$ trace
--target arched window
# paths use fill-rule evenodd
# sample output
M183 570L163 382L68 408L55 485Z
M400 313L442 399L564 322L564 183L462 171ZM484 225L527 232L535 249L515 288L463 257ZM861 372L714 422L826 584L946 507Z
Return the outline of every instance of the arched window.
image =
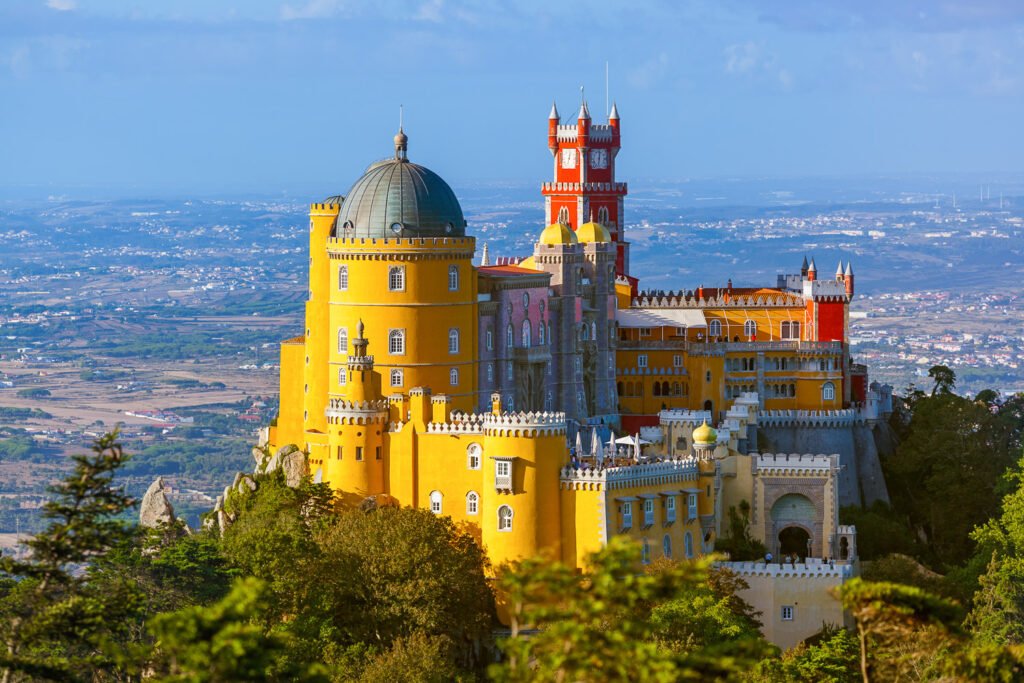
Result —
M531 325L529 319L523 321L522 328L522 346L525 348L529 348L531 345Z
M795 397L796 393L795 384L789 384L788 387L789 390L788 395L791 397Z
M494 365L491 363L487 364L486 374L488 383L492 383L494 380Z
M493 350L493 332L491 328L487 328L485 334L486 350Z
M442 513L442 506L443 496L440 491L434 490L429 495L430 505L430 509L432 513L439 515Z
M822 397L823 401L833 401L835 398L835 388L834 384L830 382L826 382L822 387Z
M592 322L590 327L591 335L591 339L596 341L598 339L597 334L596 326L596 322Z
M466 497L466 515L477 515L479 511L479 496L476 492L470 491Z
M552 343L551 330L551 323L547 321L546 326L546 334L548 341L549 344Z
M390 385L393 387L399 387L403 386L404 382L404 374L403 370L399 369L392 369L390 373Z
M345 292L348 288L348 272L347 265L340 265L338 273L338 289Z
M450 354L458 354L460 349L460 334L458 328L450 328L448 338L448 348Z
M545 327L542 321L538 326L538 345L545 345Z
M563 207L559 210L558 217L558 223L565 225L567 225L569 221L569 215L567 207Z
M722 332L722 328L721 321L716 319L711 321L709 325L709 336L714 337L721 336Z
M388 346L389 354L394 355L405 355L405 329L394 329L389 331Z
M503 505L498 508L497 515L497 525L498 531L508 532L512 530L513 512L512 508L508 505Z
M661 392L663 396L668 396L670 395L669 384L667 381L661 383Z
M459 270L457 265L451 265L448 270L448 287L450 291L457 291L459 288Z
M347 383L347 368L343 367L339 369L338 378L338 382L340 386L345 386Z
M651 551L649 541L644 538L641 550L641 563L645 565L649 564L651 560Z
M467 468L471 470L479 470L481 467L481 461L482 449L480 445L476 443L472 443L467 448Z
M687 531L684 536L684 550L686 558L690 559L694 557L693 542L692 532Z
M748 337L754 337L757 332L757 326L756 322L751 320L747 320L744 324L744 335Z
M587 341L590 339L589 330L588 326L584 322L580 328L580 337L582 341Z
M609 215L607 207L600 207L598 210L598 217L597 222L598 222L604 225L607 225L609 219Z
M672 555L672 540L670 534L665 534L663 538L663 554L665 558L671 559Z
M794 320L791 324L791 339L800 339L800 323Z
M511 323L507 326L506 337L506 346L511 349L514 345L514 329Z
M337 338L337 346L339 354L347 354L348 346L348 337L347 328L339 328Z
M459 382L459 370L456 368L452 368L450 371L450 384L453 386L458 386Z
M403 291L405 288L405 268L401 266L394 266L389 269L388 284L390 291Z

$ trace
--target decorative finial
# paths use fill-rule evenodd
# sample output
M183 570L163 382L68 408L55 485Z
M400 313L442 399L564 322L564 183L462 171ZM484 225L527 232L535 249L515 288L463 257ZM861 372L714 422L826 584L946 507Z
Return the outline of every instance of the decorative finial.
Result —
M398 133L394 136L395 154L395 159L402 161L407 161L407 147L408 137L404 132L404 107L400 104L400 125Z
M358 338L362 339L364 334L364 324L360 317L357 326L357 334Z
M489 249L488 244L484 243L482 252L481 261L481 266L490 266Z

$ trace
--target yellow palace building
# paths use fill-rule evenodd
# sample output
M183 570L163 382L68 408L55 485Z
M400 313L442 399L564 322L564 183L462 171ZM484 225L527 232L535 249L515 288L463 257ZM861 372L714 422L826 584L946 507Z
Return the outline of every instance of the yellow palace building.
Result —
M346 194L311 205L309 287L304 334L281 344L280 411L263 438L272 450L294 444L304 451L314 480L329 483L344 501L356 504L370 497L428 509L468 524L495 564L543 553L579 568L585 556L619 533L638 539L644 562L659 557L687 558L712 550L728 507L747 499L760 523L753 531L775 552L853 566L853 533L837 526L839 463L824 456L783 467L755 452L759 425L810 424L833 427L862 419L866 377L847 357L847 305L853 294L853 270L841 268L834 279L818 280L813 262L769 288L703 288L673 292L642 291L631 275L622 206L627 186L613 179L620 132L617 108L607 125L591 124L584 104L574 125L562 125L553 107L548 130L556 180L543 186L549 220L529 255L492 259L485 246L479 256L456 195L441 177L408 159L408 137L399 130L392 157L371 165ZM763 479L758 466L775 468ZM795 487L787 499L787 476Z

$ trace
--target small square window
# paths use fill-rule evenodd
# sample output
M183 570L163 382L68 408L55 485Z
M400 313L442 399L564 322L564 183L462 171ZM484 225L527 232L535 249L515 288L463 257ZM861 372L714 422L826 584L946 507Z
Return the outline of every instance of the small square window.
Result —
M648 367L648 356L645 354L640 354L637 358L637 364L639 368L644 368Z
M784 621L792 621L794 618L794 606L781 606L781 619Z

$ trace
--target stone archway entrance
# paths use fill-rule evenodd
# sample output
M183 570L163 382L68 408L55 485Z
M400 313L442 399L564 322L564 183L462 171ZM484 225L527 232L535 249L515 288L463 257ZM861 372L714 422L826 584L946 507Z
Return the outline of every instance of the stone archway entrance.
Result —
M779 546L779 555L780 559L792 555L798 556L802 561L807 557L810 543L810 535L804 528L797 526L788 526L781 530L778 536Z

